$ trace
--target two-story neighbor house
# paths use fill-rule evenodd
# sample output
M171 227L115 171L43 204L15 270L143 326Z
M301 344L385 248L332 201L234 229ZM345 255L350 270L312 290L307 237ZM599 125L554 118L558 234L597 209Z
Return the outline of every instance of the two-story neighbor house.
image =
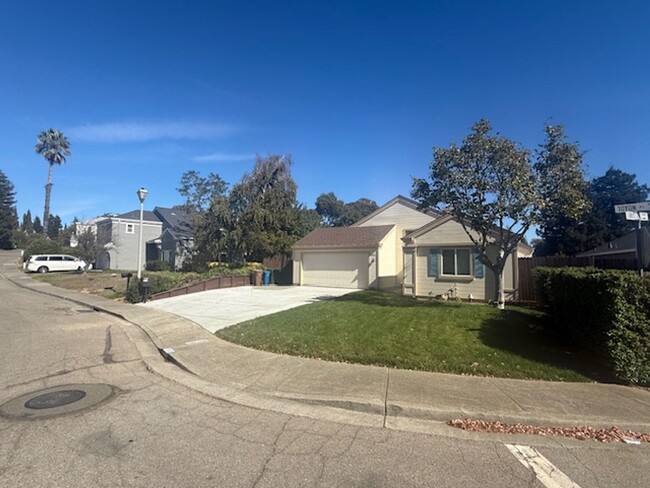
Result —
M355 288L401 289L404 294L425 297L444 295L483 300L495 298L495 278L479 260L473 244L459 223L451 215L419 210L417 202L401 196L397 196L374 212L347 228L319 228L297 242L293 247L294 273L293 284L304 285ZM521 244L516 252L509 256L504 273L504 286L507 298L515 299L518 279L516 262L519 256L533 254L529 245Z
M167 262L172 270L180 270L185 262L191 255L194 244L190 215L186 212L182 210L159 207L155 207L154 212L162 223L162 234L157 238L147 242L147 252L148 260L159 260Z
M171 269L180 269L184 261L192 250L193 242L189 215L185 211L160 207L155 207L153 211L144 211L143 216L143 252L142 261L143 265L148 261L164 260L170 264ZM99 269L118 269L133 270L137 269L138 255L140 216L139 209L119 215L107 217L97 223L97 238L99 243L104 245L105 249L98 257L95 267Z
M107 217L97 223L97 241L104 246L104 251L98 255L95 265L95 269L114 269L137 270L140 223L140 210L135 210L119 215ZM143 242L158 238L162 232L162 223L160 219L153 211L143 211ZM143 244L142 261L143 265L150 258L155 258L155 256L147 255Z

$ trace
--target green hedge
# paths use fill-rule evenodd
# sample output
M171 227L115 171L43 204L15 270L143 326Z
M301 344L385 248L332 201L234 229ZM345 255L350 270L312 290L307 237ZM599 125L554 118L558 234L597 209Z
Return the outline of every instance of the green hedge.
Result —
M569 344L585 348L609 365L613 374L623 381L636 384L650 384L650 277L643 278L632 272L589 268L534 268L533 275L540 300L553 319L551 323L555 334Z
M154 260L150 261L147 261L145 267L146 271L170 271L171 269L169 262L160 260Z

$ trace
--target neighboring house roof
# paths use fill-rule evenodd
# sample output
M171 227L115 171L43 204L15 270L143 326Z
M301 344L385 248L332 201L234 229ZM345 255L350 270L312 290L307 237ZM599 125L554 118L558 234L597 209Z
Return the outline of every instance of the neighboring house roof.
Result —
M191 238L193 235L190 215L186 212L182 210L160 207L155 207L154 212L162 221L167 230L169 230L174 237L178 239L183 238Z
M135 210L126 213L115 216L109 218L113 218L129 220L138 220L139 222L140 216L140 210ZM143 221L154 222L161 222L160 218L152 211L143 211Z
M430 209L423 210L419 208L419 205L417 201L407 198L401 195L398 195L374 211L353 224L352 227L359 226L384 211L388 208L398 203L431 216L434 218L440 217L441 213Z
M584 252L577 254L577 257L591 257L613 255L628 253L636 253L636 230L619 238ZM650 231L648 227L642 227L642 240L646 249L650 249Z
M376 247L387 234L393 229L394 225L383 225L381 226L353 227L338 227L318 228L294 244L294 248L304 249L309 248L367 248Z

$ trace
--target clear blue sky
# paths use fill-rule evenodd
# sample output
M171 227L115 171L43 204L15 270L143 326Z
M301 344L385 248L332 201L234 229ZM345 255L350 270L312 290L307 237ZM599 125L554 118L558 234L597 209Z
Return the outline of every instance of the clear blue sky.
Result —
M38 132L49 127L62 129L72 142L72 155L66 165L55 168L51 210L66 222L109 212L119 213L138 208L136 189L143 185L150 191L145 208L182 203L175 189L184 171L216 172L232 185L252 169L254 154L292 154L299 200L312 208L319 193L332 191L347 202L366 196L381 204L398 194L409 195L412 176L426 176L432 148L461 140L475 121L487 117L498 131L533 150L542 140L545 122L564 124L569 137L585 150L588 177L602 175L610 164L637 175L639 182L649 183L650 140L650 6L649 2L559 1L533 2L480 1L364 2L360 1L232 2L190 1L28 1L2 2L0 9L0 167L16 186L19 216L29 209L41 216L48 164L33 151Z

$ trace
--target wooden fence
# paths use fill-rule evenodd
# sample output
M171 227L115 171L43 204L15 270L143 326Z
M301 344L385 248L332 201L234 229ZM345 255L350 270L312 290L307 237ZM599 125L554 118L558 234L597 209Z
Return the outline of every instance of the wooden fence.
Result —
M623 269L632 270L636 269L636 258L614 258L562 257L535 257L531 258L518 258L519 283L518 290L518 300L525 302L536 302L535 285L532 276L532 270L536 267L586 267L591 266L602 269Z
M153 300L178 296L215 289L228 288L250 285L250 276L225 276L210 279L190 285L154 294L148 297L149 300Z

